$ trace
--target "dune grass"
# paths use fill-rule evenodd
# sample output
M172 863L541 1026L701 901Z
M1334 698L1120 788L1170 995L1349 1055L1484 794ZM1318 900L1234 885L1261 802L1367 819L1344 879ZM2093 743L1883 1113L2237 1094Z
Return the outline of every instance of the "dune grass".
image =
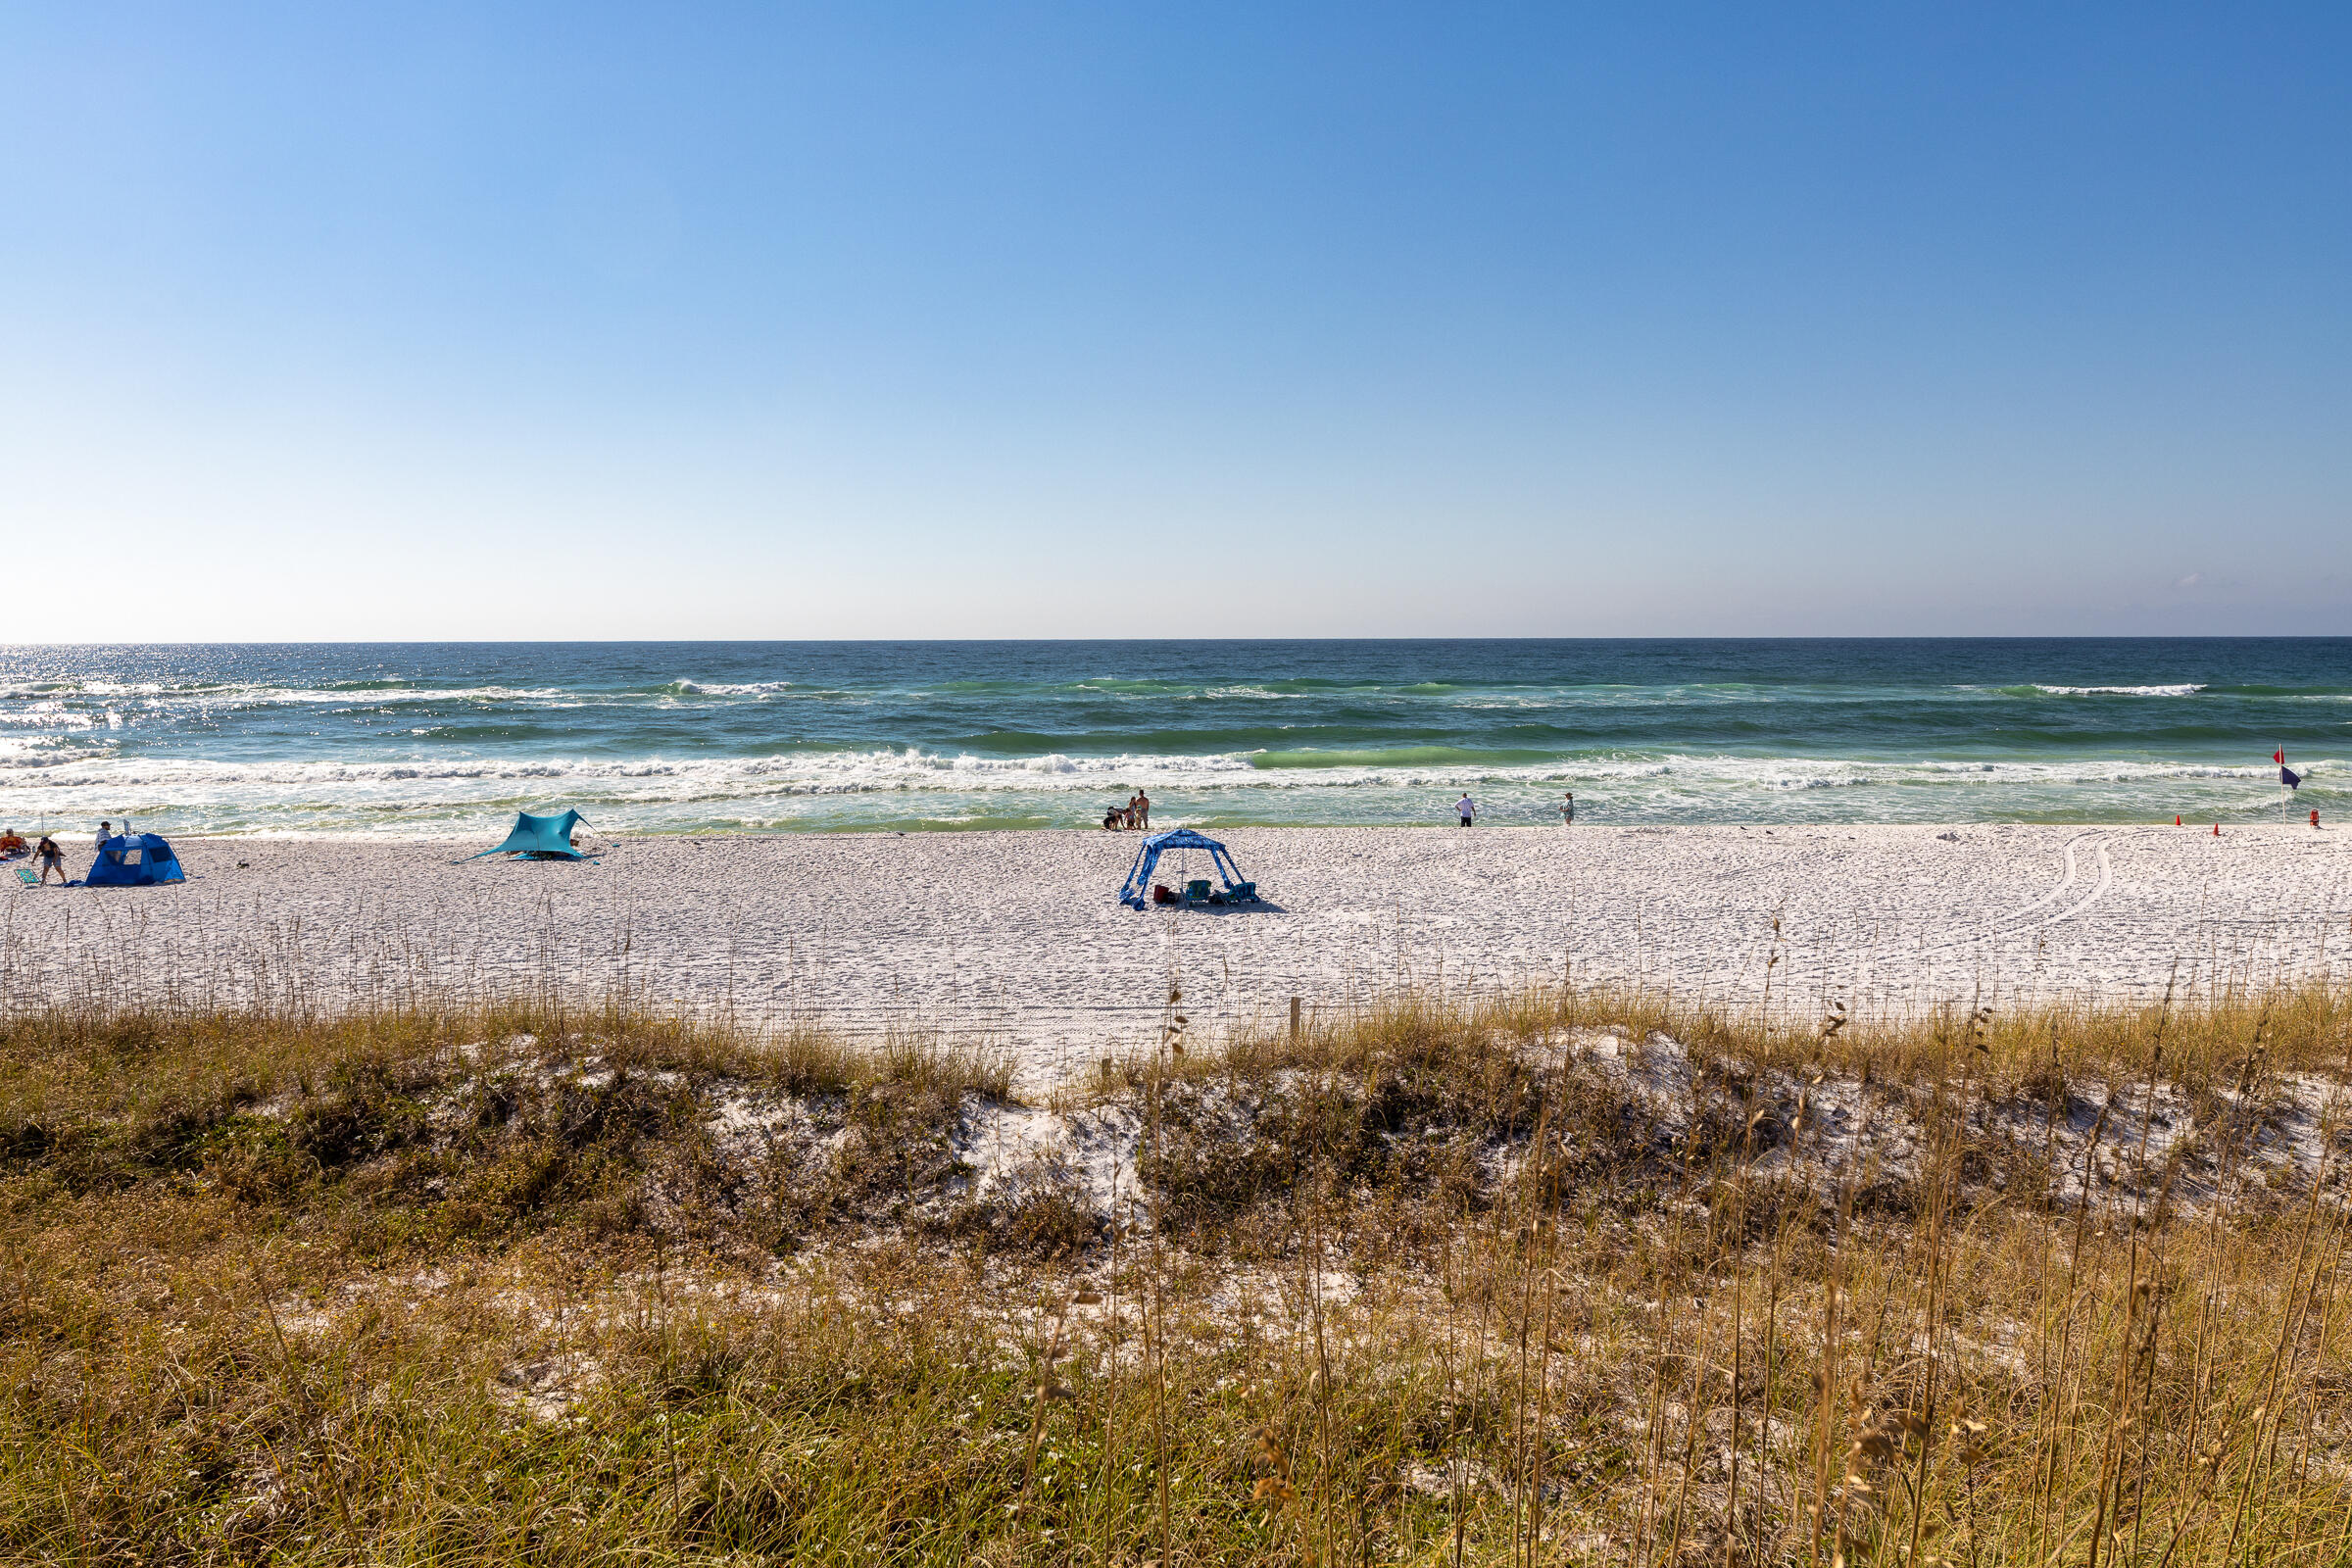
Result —
M0 1547L13 1560L158 1562L1402 1562L2226 1564L2344 1558L2352 1542L2340 1085L2352 998L2314 989L2009 1015L1788 1025L1639 996L1539 992L1466 1004L1405 995L1291 1032L1198 1039L1173 994L1157 1048L1061 1094L1063 1111L1130 1152L1129 1174L1106 1196L1050 1161L1018 1192L984 1192L956 1153L967 1119L1011 1096L1003 1062L927 1039L857 1047L810 1028L760 1032L621 1005L403 1006L347 1016L71 1007L0 1023Z

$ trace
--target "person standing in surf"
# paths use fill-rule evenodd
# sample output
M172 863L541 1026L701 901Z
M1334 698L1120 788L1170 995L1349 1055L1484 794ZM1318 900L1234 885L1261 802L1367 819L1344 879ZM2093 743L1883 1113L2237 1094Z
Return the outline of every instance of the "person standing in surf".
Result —
M1575 805L1573 792L1566 792L1561 809L1561 813L1564 826L1572 825L1575 814Z
M1466 792L1455 804L1455 809L1458 815L1460 827L1466 829L1472 827L1476 809L1471 796Z

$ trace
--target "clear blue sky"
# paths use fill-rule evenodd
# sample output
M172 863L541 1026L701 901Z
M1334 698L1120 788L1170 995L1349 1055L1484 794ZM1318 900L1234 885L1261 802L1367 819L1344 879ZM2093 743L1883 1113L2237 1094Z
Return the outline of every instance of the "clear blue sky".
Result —
M0 514L9 640L192 638L2352 631L2352 7L2330 6L1222 5L442 6L0 6Z

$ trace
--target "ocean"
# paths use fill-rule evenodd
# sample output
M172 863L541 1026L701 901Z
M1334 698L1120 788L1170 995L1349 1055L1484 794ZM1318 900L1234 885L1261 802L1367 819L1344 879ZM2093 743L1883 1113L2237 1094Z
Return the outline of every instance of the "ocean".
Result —
M1086 827L1141 787L1159 825L1451 823L1451 801L1468 790L1488 823L1555 823L1567 790L1585 823L2277 820L2281 806L2274 749L2307 777L2292 809L2334 815L2352 792L2352 639L1760 640L414 644L0 647L0 826L83 832L105 815L168 833L460 835L491 832L515 810L574 807L605 831L673 833Z

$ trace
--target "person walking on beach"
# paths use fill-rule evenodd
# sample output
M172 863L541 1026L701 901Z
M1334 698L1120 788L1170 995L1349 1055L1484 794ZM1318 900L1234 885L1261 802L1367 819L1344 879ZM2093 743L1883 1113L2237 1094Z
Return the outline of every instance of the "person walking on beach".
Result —
M1459 818L1459 826L1465 829L1472 827L1475 814L1475 805L1467 792L1455 804L1455 808Z
M56 870L60 885L66 885L68 880L64 875L63 864L63 853L52 837L43 834L34 849L34 858L40 868L39 882L45 885L52 870Z
M1564 826L1572 825L1575 813L1575 806L1573 792L1566 792L1561 811Z

